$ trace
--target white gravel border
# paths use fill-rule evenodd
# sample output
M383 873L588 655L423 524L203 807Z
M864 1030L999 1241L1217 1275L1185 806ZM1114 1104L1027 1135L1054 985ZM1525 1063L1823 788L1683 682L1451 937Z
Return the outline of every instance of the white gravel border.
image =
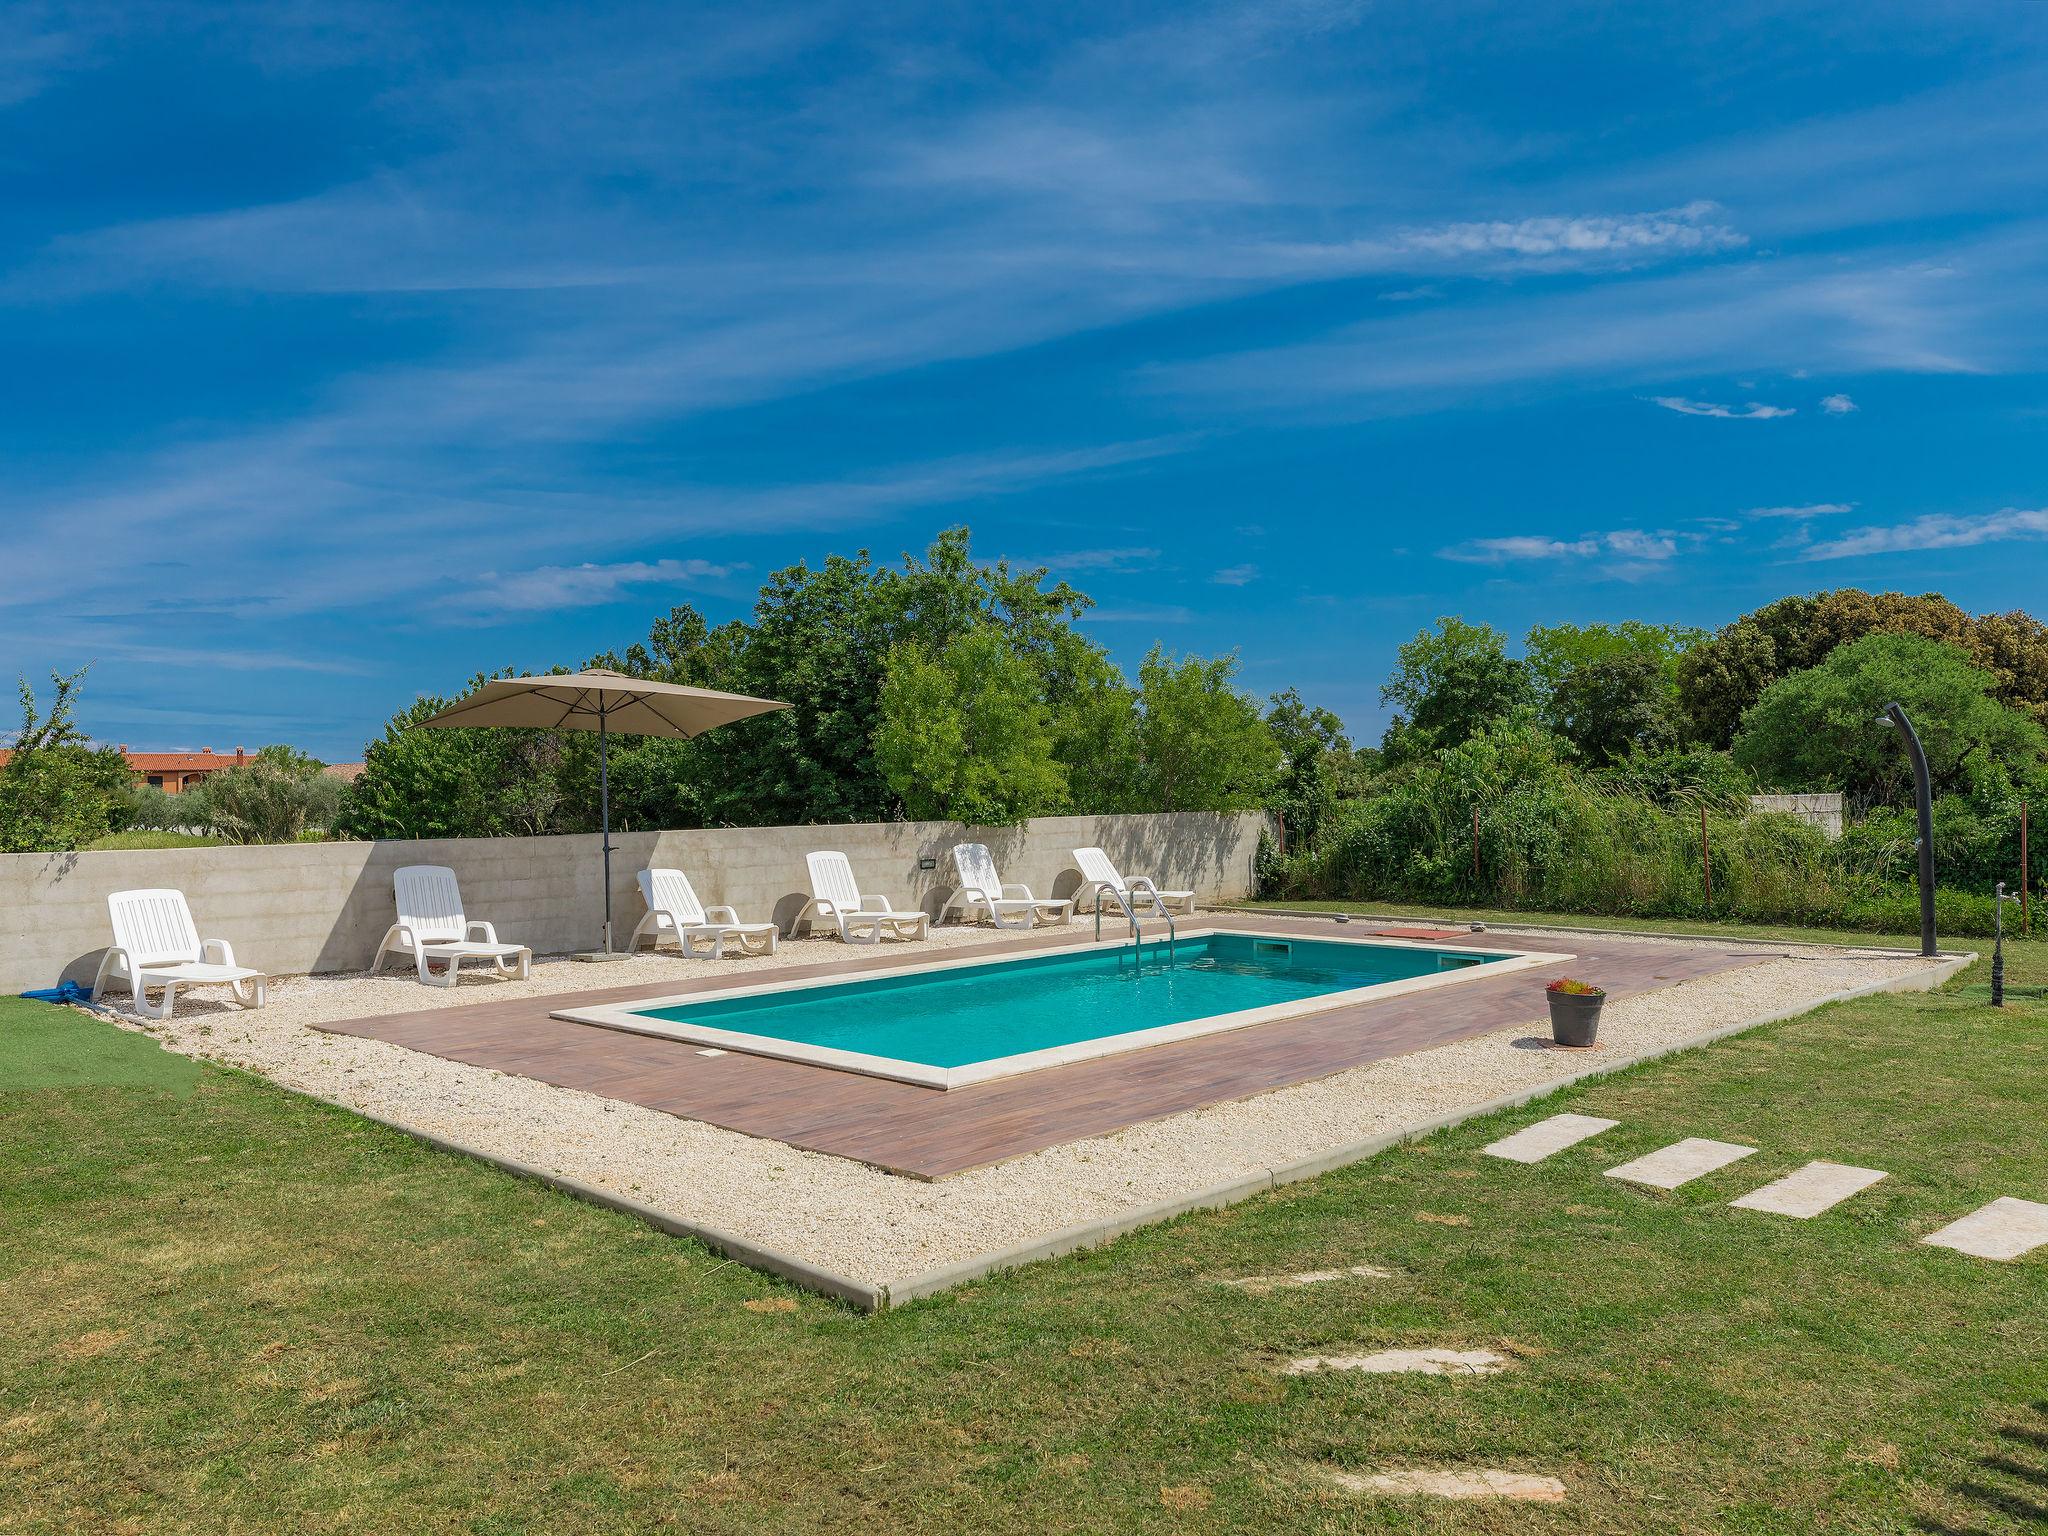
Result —
M1539 1019L1511 1028L1061 1146L933 1183L905 1179L844 1159L376 1041L315 1031L312 1023L477 1002L495 995L549 995L715 974L813 963L847 955L837 940L785 940L778 955L708 962L649 955L597 968L565 960L539 960L526 983L477 978L452 989L422 987L411 975L292 978L273 983L269 1007L244 1011L201 994L161 1025L119 1015L179 1053L245 1068L283 1085L700 1237L746 1260L867 1307L907 1300L1006 1265L1090 1245L1180 1210L1219 1204L1354 1160L1396 1140L1632 1062L1801 1011L1848 992L1931 987L1973 957L1929 961L1891 951L1702 940L1760 956L1753 964L1608 1004L1596 1054L1533 1048ZM987 929L936 928L926 949L988 941ZM1685 938L1603 938L1604 943L1686 944Z

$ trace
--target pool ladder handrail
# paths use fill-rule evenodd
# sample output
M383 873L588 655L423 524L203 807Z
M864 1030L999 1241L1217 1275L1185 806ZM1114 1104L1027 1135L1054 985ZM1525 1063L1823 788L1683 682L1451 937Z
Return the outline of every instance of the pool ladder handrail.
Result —
M1105 894L1114 898L1126 917L1131 931L1134 950L1141 958L1142 952L1142 930L1126 893L1107 886L1097 886L1094 910L1095 941L1099 943L1101 938L1102 898ZM1169 931L1169 963L1173 963L1177 953L1177 926L1170 910L1155 900L1154 908L1167 923Z

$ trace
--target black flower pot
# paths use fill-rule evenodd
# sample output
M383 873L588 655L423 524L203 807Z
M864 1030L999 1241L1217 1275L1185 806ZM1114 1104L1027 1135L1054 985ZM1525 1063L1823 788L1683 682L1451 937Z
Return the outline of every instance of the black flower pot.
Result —
M1566 1047L1589 1047L1595 1044L1600 1016L1605 999L1605 993L1579 994L1548 992L1548 998L1554 1044Z

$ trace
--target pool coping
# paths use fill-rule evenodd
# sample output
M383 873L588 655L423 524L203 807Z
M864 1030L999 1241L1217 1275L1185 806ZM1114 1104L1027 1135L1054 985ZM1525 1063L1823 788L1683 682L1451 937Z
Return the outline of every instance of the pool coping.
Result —
M864 984L876 980L988 967L1111 949L1121 951L1167 942L1155 934L1050 947L1030 955L968 955L898 967L887 972L819 976L549 1011L553 1019L898 1081L942 1091L1258 1026L1576 959L1574 953L1480 947L1370 935L1315 936L1298 942L1481 957L1485 963L1133 1031L1125 1031L948 1068L677 1020L650 1020L653 1009ZM1239 936L1257 943L1293 943L1292 938L1205 921L1182 937Z

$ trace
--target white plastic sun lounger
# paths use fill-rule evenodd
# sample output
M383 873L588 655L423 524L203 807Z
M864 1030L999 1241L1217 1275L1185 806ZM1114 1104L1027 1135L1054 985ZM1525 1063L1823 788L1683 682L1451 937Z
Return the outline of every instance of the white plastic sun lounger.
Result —
M638 884L648 910L629 940L629 951L637 949L643 934L652 936L652 948L658 948L665 933L678 938L684 957L721 959L728 938L736 942L740 953L776 953L778 930L774 922L742 923L731 906L705 907L682 871L670 868L648 868L637 873ZM708 940L708 951L697 948Z
M845 943L879 944L885 933L901 938L927 938L930 918L924 911L897 911L886 896L862 896L847 857L842 851L821 851L806 855L813 895L799 918L809 916L832 922Z
M1105 889L1126 905L1135 914L1153 910L1163 915L1171 906L1184 914L1195 912L1195 893L1188 890L1161 890L1150 876L1123 877L1101 848L1081 848L1072 851L1085 883L1076 896L1077 903L1099 904Z
M184 893L165 887L110 893L108 903L114 941L101 960L90 994L95 1002L110 981L127 986L135 1014L159 1021L171 1017L178 986L227 985L238 1002L260 1008L267 1000L266 973L236 965L230 944L224 939L199 939ZM152 1008L147 999L147 988L162 987L161 1002Z
M370 973L382 971L386 955L394 951L413 957L420 981L452 988L457 984L459 963L465 959L489 960L501 978L516 964L517 979L528 980L533 951L525 946L499 942L492 923L466 919L454 871L443 866L405 866L393 872L398 919L381 940ZM429 966L431 961L445 962L445 972L437 977Z
M977 920L984 917L999 929L1027 929L1042 923L1065 923L1071 920L1073 904L1069 900L1035 898L1029 888L1020 884L1003 882L989 849L982 844L960 844L951 850L961 884L940 915L958 908L966 919Z

